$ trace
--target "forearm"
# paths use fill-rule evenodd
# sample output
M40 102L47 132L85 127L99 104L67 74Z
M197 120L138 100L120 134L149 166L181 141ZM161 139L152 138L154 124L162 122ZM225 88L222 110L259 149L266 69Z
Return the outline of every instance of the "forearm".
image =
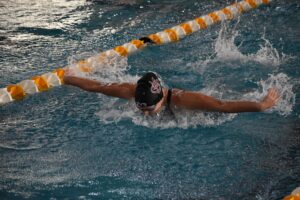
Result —
M260 102L244 101L220 101L219 105L215 108L217 108L217 111L229 113L233 113L248 112L258 112L263 110Z
M96 81L83 78L72 76L64 76L64 83L68 85L72 85L80 88L87 91L96 92L100 92L96 90L102 85L100 83Z
M96 81L78 77L70 76L65 76L64 79L65 84L72 85L80 88L87 91L101 93L105 95L115 97L127 99L130 99L134 97L135 88L135 84L127 83L112 83L106 84Z
M256 112L264 110L264 108L261 102L247 101L226 101L220 100L215 98L201 93L195 92L183 91L179 91L173 99L173 103L175 106L187 109L196 110L210 111L221 112L231 113L246 112Z

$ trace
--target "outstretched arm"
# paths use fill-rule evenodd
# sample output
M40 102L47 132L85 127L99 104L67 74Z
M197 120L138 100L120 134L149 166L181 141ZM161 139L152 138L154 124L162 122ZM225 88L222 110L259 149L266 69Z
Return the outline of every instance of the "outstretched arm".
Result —
M267 96L263 100L258 102L248 101L225 101L216 99L210 96L205 95L201 93L192 92L188 91L182 91L180 90L174 91L174 94L172 98L172 103L176 106L182 108L196 110L214 111L230 113L249 112L254 112L263 111L274 106L277 102L279 98L278 91L274 88L269 90Z
M64 83L70 85L76 86L82 89L87 91L101 93L109 96L121 98L128 99L134 98L136 85L131 83L116 83L104 84L100 82L93 80L86 79L84 78L67 75L65 75L64 78Z

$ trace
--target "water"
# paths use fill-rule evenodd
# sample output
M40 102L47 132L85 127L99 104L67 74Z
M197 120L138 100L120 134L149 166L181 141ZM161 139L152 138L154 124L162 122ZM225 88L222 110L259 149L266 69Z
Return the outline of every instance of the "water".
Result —
M300 83L299 62L299 2L295 0L287 1L276 0L269 6L265 6L244 15L237 20L221 25L216 25L174 44L150 47L128 58L114 58L109 66L98 63L98 71L90 77L104 82L123 81L136 81L143 72L151 70L159 73L168 87L200 91L219 98L258 100L265 95L269 87L276 86L283 97L276 107L263 113L226 114L198 112L176 111L176 120L167 118L149 119L141 116L133 103L83 91L70 86L64 86L28 97L24 100L0 107L0 199L190 199L280 199L300 184L299 87ZM91 56L144 35L150 34L225 6L233 2L175 0L171 1L89 1L76 0L72 1L0 1L0 87L67 65L71 65L77 60Z

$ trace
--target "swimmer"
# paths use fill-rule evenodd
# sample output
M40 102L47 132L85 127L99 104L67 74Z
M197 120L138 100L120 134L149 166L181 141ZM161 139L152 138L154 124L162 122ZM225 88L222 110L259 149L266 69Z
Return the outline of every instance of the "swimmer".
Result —
M165 107L170 110L173 107L192 110L196 110L231 113L250 112L258 112L263 111L272 107L277 103L280 97L277 89L273 88L269 89L267 95L262 100L257 102L253 101L230 101L220 100L202 93L177 89L171 89L163 88L159 79L158 75L152 72L149 72L144 75L135 83L113 83L105 84L97 81L79 77L77 77L71 74L71 70L67 70L64 76L64 83L68 85L72 85L91 92L101 93L108 96L121 98L131 100L133 98L138 109L142 111L144 115L156 115Z

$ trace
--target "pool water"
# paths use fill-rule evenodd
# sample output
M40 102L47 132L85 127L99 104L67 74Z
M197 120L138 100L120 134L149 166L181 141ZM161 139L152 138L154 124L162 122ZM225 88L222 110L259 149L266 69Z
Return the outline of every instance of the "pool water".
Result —
M99 63L96 73L88 77L104 82L135 81L147 70L159 73L166 87L198 91L223 99L260 100L270 87L277 87L282 97L277 107L262 113L225 114L176 110L175 119L165 116L150 118L142 116L133 103L87 92L71 86L61 86L0 107L0 199L220 199L270 200L281 199L300 185L300 69L300 36L300 3L296 0L283 1L275 0L269 5L260 7L228 23L214 25L203 31L198 32L178 42L160 46L152 46L127 58L114 57L109 66ZM234 1L158 0L91 1L77 0L66 1L26 0L0 2L0 88L66 65L72 66L77 60L89 57L142 36L148 35L229 5Z

